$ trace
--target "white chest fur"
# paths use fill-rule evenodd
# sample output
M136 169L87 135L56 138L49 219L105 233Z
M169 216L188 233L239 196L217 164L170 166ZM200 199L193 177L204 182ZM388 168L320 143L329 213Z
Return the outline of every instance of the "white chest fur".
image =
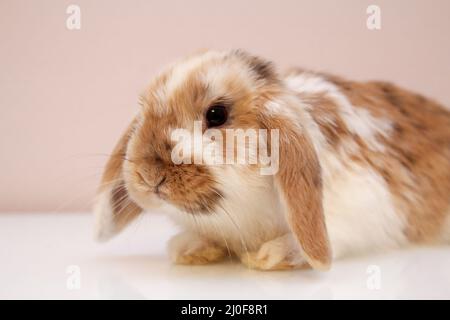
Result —
M229 167L215 170L221 181L224 199L215 212L210 214L190 215L174 210L170 216L179 224L227 246L232 250L238 253L244 251L255 251L265 242L288 232L288 228L281 211L278 196L273 186L272 177L268 176L252 176L244 174L238 169Z

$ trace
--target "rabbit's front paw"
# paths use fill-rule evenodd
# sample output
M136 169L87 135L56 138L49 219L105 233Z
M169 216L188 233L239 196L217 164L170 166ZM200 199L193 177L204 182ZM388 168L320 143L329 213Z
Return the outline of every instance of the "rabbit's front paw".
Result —
M301 268L307 267L307 263L302 257L296 241L290 233L263 244L257 252L242 253L241 257L241 261L249 268L263 270L281 270Z
M219 261L223 259L227 254L227 250L204 238L196 234L188 232L184 232L173 237L169 243L169 253L172 260L175 264L194 265L202 265Z

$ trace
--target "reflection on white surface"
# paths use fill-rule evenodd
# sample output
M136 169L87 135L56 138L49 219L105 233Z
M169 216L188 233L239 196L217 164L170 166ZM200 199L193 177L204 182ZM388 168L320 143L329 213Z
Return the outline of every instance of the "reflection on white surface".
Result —
M118 237L107 244L96 244L92 239L92 216L84 214L0 214L0 299L20 298L95 299L336 299L387 299L450 298L450 247L432 248L418 248L379 255L353 258L335 262L331 271L324 273L309 270L266 272L250 270L233 261L207 266L173 266L164 251L168 238L177 231L163 216L148 214ZM69 266L79 266L80 289L67 284L78 274L66 272Z

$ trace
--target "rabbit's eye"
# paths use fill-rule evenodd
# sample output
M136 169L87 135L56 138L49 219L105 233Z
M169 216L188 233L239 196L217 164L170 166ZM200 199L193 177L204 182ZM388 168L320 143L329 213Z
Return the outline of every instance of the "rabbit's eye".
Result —
M221 125L225 123L226 122L228 117L228 113L226 107L222 105L212 105L208 110L206 114L207 125L209 129L211 127L216 127Z

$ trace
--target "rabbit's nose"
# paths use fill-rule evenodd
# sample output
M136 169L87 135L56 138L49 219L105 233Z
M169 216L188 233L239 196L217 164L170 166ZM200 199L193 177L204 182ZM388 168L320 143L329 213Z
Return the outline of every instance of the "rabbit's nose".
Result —
M166 179L166 176L163 176L160 180L155 186L155 193L159 194L160 190L158 189L165 183Z
M150 187L153 187L153 183L152 183L151 179L148 178L148 174L145 173L147 172L144 172L137 170L136 173L139 178L141 181L141 183L145 184Z

